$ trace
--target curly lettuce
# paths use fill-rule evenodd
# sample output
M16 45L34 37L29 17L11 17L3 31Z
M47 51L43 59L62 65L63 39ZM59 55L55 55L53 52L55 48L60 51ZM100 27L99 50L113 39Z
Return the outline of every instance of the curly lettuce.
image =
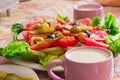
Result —
M109 48L113 53L114 57L118 56L119 53L120 55L120 33L118 34L114 35L116 36L110 35L106 36L105 39L106 43L110 45L110 48Z
M13 33L13 38L15 41L18 40L18 34L22 32L20 31L23 31L23 24L18 23L14 23L16 24L13 24L11 29Z
M3 48L4 49L0 52L2 52L1 55L8 58L15 58L16 57L25 58L29 59L33 57L33 54L29 47L29 46L26 42L22 41L19 42L15 41L13 42L12 42L5 46L7 47Z
M100 26L101 25L101 21L100 17L94 17L92 21L93 21L93 26Z
M101 27L104 29L108 29L109 31L110 36L111 35L115 35L119 33L119 28L117 27L115 17L114 18L113 14L109 13L105 16L105 21L103 26Z

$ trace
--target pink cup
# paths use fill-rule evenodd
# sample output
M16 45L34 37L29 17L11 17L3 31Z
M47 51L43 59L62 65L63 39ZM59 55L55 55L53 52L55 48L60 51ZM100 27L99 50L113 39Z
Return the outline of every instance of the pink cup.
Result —
M113 57L112 52L106 49L101 48L97 47L76 47L70 50L65 53L65 58L62 62L62 60L55 60L51 61L48 67L48 73L50 77L54 80L112 80L113 78ZM92 62L80 62L72 60L70 59L72 58L68 57L71 53L72 51L72 55L74 51L75 52L77 50L81 52L81 50L88 51L89 54L91 54L93 53L97 50L100 51L98 50L102 51L102 54L105 53L103 54L108 56L103 60L95 62L94 61ZM51 68L55 65L58 65L63 67L64 69L64 71L65 79L64 79L60 77L55 74L54 73ZM91 53L91 51L92 50L95 50L93 51L92 52L92 53ZM97 55L96 57L98 57Z
M92 18L97 16L101 18L102 20L104 12L103 8L100 4L94 3L91 4L89 3L86 4L80 4L82 5L78 4L80 5L75 5L74 8L74 20L77 20L83 18Z

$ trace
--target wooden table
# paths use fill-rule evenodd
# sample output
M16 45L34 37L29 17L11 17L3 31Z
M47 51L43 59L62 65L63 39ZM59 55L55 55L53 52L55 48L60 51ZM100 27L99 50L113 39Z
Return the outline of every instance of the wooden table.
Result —
M0 47L2 47L5 42L6 44L6 40L7 41L11 38L12 38L11 25L14 23L18 22L26 24L26 23L31 22L37 20L38 20L42 17L47 18L52 18L56 17L56 16L58 13L69 17L72 19L73 17L73 6L76 4L82 4L87 2L84 2L80 1L80 2L76 0L29 0L31 1L23 2L17 5L13 8L12 7L11 16L9 17L5 17L3 12L3 14L0 15L2 15L0 19ZM117 23L119 26L120 24L120 8L118 7L113 7L107 6L109 7L104 7L105 13L106 15L109 11L110 12L116 17ZM46 71L41 71L35 70L38 75L40 79L41 80L51 80ZM62 77L64 77L63 74L63 72L55 72ZM120 80L120 75L117 75L117 79L113 79L115 80ZM117 62L120 62L120 59L118 59ZM118 78L119 76L119 79Z

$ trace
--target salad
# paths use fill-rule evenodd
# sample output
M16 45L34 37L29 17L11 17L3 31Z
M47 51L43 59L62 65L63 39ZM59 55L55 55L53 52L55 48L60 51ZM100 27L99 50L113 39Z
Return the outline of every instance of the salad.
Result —
M76 21L72 21L69 17L58 14L54 21L50 21L45 19L42 19L38 21L32 22L29 23L24 26L23 24L19 23L17 23L13 24L11 29L14 34L13 37L14 41L9 43L5 48L0 48L0 55L9 58L20 58L26 60L33 61L37 63L40 63L43 67L47 67L49 63L51 60L60 59L64 59L64 54L65 52L73 47L77 47L85 45L88 46L95 46L104 48L108 49L112 51L115 58L120 52L120 33L119 29L116 24L116 22L114 16L110 13L108 13L105 17L103 25L99 17L92 18L94 19L86 18L80 19ZM18 36L23 36L23 38L22 38Z

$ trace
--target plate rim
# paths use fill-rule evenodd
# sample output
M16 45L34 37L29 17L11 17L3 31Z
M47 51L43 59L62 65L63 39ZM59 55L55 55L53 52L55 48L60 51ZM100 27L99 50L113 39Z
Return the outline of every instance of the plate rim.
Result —
M13 63L19 65L23 66L36 70L47 71L47 68L43 67L41 64L33 62L28 61L24 61L19 59L15 60L17 59L10 59ZM57 71L57 72L65 70L60 66L58 66L53 68L52 67L52 71Z

